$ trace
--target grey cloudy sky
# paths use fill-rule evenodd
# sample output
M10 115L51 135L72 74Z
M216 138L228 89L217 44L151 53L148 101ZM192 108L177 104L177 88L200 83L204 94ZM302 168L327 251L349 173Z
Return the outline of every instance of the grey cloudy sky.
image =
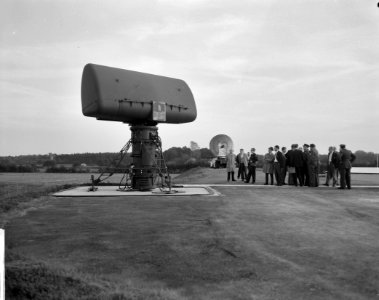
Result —
M218 133L228 134L234 141L236 149L255 146L260 154L269 146L296 143L315 143L323 154L328 146L346 143L351 150L379 151L379 91L379 9L376 1L333 0L303 1L298 0L246 1L167 0L153 1L84 1L2 0L0 7L0 155L93 152L117 152L130 137L129 126L120 123L99 121L82 115L80 95L81 73L85 64L92 63L184 79L194 93L199 115L195 122L181 125L161 124L159 129L164 149L174 146L188 146L191 139L203 147L208 147L211 138Z

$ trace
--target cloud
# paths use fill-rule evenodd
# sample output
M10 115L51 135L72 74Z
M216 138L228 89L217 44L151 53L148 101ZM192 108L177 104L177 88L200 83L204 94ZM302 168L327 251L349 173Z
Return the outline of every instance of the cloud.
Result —
M252 142L260 152L275 141L285 144L313 139L324 149L331 141L338 138L364 149L379 149L379 142L373 141L367 132L379 125L378 95L376 84L379 78L379 25L376 7L369 3L354 1L201 1L71 1L5 1L0 4L0 61L1 155L10 154L52 152L54 146L62 152L113 151L129 137L128 127L122 124L98 121L81 115L80 88L82 67L89 62L184 79L192 89L198 108L198 118L194 123L179 125L159 125L165 147L187 145L191 139L206 147L213 134L227 133L235 140L235 144L247 148ZM31 139L27 149L18 147L16 139L20 134L34 137L35 143ZM106 137L106 144L98 141L98 136Z

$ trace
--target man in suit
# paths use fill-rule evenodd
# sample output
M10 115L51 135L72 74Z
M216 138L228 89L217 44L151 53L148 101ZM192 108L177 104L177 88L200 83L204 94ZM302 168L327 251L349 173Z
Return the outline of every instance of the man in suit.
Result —
M250 178L252 178L252 184L254 184L256 179L256 164L258 160L258 157L256 153L255 155L255 148L251 148L251 153L248 160L248 172L247 177L245 182L248 183L250 182Z
M294 159L293 155L295 150L296 150L296 145L292 143L291 148L285 155L286 159L286 163L288 168L289 175L288 176L288 184L297 186L297 181L296 174L294 171L295 166L294 165Z
M287 171L287 158L286 153L287 155L287 149L286 147L282 147L282 151L284 158L284 166L282 174L283 184L283 185L287 184L285 182Z
M246 168L248 164L247 156L245 152L244 154L244 149L240 149L240 152L237 157L238 168L238 172L237 177L239 180L240 176L243 181L244 181L246 176Z
M356 158L356 156L349 150L347 150L345 145L341 143L340 148L340 163L339 167L340 175L340 185L339 189L345 189L346 187L351 190L351 170L352 164Z
M295 167L296 175L297 178L301 187L304 186L304 174L303 170L304 164L303 152L301 150L297 149L299 145L295 144L296 149L294 150L292 155L293 159L293 166ZM295 180L295 186L297 186L297 182Z
M274 163L274 172L277 186L282 186L283 184L283 180L282 175L285 162L285 160L284 156L281 151L280 153L280 148L277 144L274 148L275 150L274 156L275 154Z
M337 171L339 167L339 154L335 151L335 147L330 146L328 150L327 165L327 175L326 179L325 186L329 186L329 183L332 178L332 180L333 187L335 187L337 183Z

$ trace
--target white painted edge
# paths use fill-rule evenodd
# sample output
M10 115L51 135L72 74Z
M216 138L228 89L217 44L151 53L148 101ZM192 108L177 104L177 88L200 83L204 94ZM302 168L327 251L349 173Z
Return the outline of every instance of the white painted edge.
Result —
M309 188L306 186L302 187L298 186L288 185L278 186L274 185L254 184L202 184L184 184L181 186L186 187L206 187L204 188L211 187L245 187L252 188L256 187L273 188L294 188L292 189L301 188ZM352 185L352 189L365 188L374 188L379 189L379 185L371 186L358 186ZM333 190L334 189L338 189L338 187L333 187L321 185L317 187L313 187L312 189L329 189Z
M0 300L4 300L5 298L5 253L5 231L2 229L0 229Z
M170 197L187 196L212 196L217 193L214 189L204 186L194 186L188 188L190 189L198 189L203 191L195 191L187 193L178 193L168 194L159 192L159 189L151 191L122 191L114 190L118 186L105 186L95 192L88 192L88 186L80 186L78 187L72 188L60 191L53 194L53 196L58 197L109 197L132 196L139 196L137 197L146 196L166 196ZM180 187L173 187L173 190L177 189L180 190ZM112 192L112 194L107 194L107 192ZM74 190L77 193L73 194Z

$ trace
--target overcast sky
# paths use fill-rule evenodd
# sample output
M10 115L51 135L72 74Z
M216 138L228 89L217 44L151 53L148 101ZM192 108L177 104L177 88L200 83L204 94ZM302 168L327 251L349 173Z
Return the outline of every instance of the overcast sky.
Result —
M159 128L164 150L174 146L188 146L191 140L207 148L212 137L221 133L229 135L234 141L235 149L255 147L258 153L265 153L267 146L315 143L321 153L327 153L327 146L345 143L349 149L379 152L379 9L376 1L367 0L269 1L209 1L204 0L118 1L75 1L1 0L0 9L0 155L97 152L118 152L130 136L129 126L121 123L100 121L82 115L80 94L82 69L88 62L182 79L191 87L197 105L198 117L193 123L179 125L161 124Z

